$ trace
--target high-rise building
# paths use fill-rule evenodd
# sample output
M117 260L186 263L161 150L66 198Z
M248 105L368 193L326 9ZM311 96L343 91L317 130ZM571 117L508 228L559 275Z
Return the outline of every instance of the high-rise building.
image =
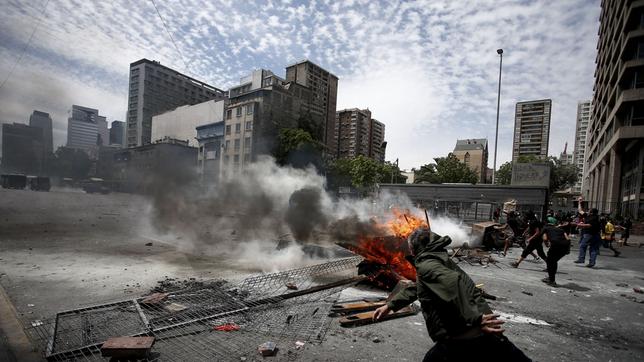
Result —
M109 141L109 135L107 125L106 117L99 115L99 111L96 109L75 105L73 105L71 111L71 117L68 118L67 147L81 149L88 151L96 149L98 146L107 145Z
M385 160L386 143L384 142L385 132L385 127L384 123L372 118L370 126L370 140L369 157L370 157L380 162L384 162Z
M288 82L267 70L260 69L254 71L249 75L240 79L240 84L229 90L229 104L226 106L222 172L228 172L240 170L255 160L258 155L272 154L281 128L294 128L298 126L298 122L304 115L308 115L307 106L310 102L312 93L309 88L293 82Z
M457 140L455 147L452 153L471 170L477 174L480 183L487 183L488 161L488 144L487 139L464 139L462 140Z
M7 124L2 124L2 168L3 172L14 172L28 174L41 174L44 170L43 133L41 128L19 123Z
M380 162L384 162L385 152L384 144L385 130L385 125L371 117L371 113L369 109L361 110L356 108L340 110L336 112L336 118L335 122L336 128L334 136L338 143L338 151L335 155L336 158L351 158L361 155L372 158Z
M52 119L48 113L42 112L35 109L29 119L29 125L33 127L37 127L42 129L43 137L43 150L45 153L45 157L48 158L53 152L52 120Z
M320 140L326 145L328 154L332 156L338 152L338 140L334 137L336 129L335 123L336 119L337 90L338 84L338 77L326 70L308 60L304 60L286 67L286 81L297 83L309 88L312 94L311 101L305 105L306 110L314 117L321 117L323 121L324 126L321 137L316 137L319 135L313 135L314 138Z
M577 108L574 154L574 163L579 171L577 183L573 187L573 192L581 194L583 181L583 173L585 161L586 137L588 126L592 109L590 100L579 102Z
M122 147L124 146L125 130L125 122L113 120L111 124L111 128L109 130L109 145L121 146Z
M192 105L211 100L223 100L226 96L224 91L171 69L162 65L157 61L151 61L147 59L142 59L130 64L128 107L126 118L127 126L127 147L133 147L151 143L152 117L184 105Z
M187 141L191 147L197 147L198 143L196 138L197 134L196 127L204 125L223 121L223 118L226 104L225 100L216 101L212 100L193 105L185 105L158 115L152 117L152 126L151 141L153 143L166 138L170 138Z
M516 162L520 156L535 156L542 159L546 159L548 154L549 135L551 115L551 99L539 100L519 102L516 105L512 161Z
M611 213L615 212L627 217L641 218L644 214L644 184L643 180L644 158L644 3L625 0L603 0L600 18L592 112L586 139L586 161L584 169L584 187L583 194L591 207L598 208L600 212Z

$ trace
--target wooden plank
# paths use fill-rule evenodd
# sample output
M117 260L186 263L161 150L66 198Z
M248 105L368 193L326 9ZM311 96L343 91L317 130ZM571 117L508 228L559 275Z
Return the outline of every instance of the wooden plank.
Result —
M375 302L366 301L351 303L346 303L334 304L331 308L331 312L338 313L346 313L364 311L377 309L379 307L383 306L386 302L384 300Z
M352 315L344 317L339 320L341 326L346 327L352 327L376 323L387 320L399 318L416 314L418 313L418 309L408 306L403 308L396 312L384 316L379 320L377 322L373 320L374 311L365 312Z

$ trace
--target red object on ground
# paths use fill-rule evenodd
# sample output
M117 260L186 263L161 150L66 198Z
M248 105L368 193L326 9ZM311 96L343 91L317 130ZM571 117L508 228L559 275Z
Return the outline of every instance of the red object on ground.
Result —
M240 326L234 323L226 323L226 324L215 326L214 325L213 329L219 331L223 331L227 332L240 330Z

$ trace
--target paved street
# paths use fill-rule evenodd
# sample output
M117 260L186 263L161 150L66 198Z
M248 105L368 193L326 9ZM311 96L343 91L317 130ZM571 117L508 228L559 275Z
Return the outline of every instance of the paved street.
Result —
M138 221L140 215L145 215L147 206L143 198L126 194L93 195L58 190L47 193L0 190L0 282L24 323L52 316L56 311L93 303L139 295L150 289L163 277L208 279L218 277L234 280L258 271L208 251L192 248L180 240L169 241L153 233L146 224ZM560 262L559 287L551 288L542 283L544 263L525 262L516 270L508 265L518 256L520 249L513 249L507 258L498 257L500 267L460 264L477 283L483 283L486 291L500 298L491 305L508 319L506 335L529 356L539 361L639 361L644 359L644 303L644 294L634 293L633 287L644 287L644 248L623 247L623 257L615 258L603 251L596 268L590 269L572 263L577 248ZM421 315L345 330L333 322L324 342L318 345L306 344L301 356L302 360L334 361L343 360L400 360L419 361L431 345ZM359 287L343 291L342 299L384 293ZM636 236L632 241L644 241ZM485 355L495 351L480 351Z

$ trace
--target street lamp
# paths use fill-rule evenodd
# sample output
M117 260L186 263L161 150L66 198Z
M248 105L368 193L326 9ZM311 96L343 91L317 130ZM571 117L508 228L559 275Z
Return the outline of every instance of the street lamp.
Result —
M497 49L497 53L500 57L499 76L498 86L497 105L496 123L495 140L494 159L493 163L492 178L492 184L495 184L496 165L497 157L498 139L499 117L500 101L501 83L502 65L503 49Z

